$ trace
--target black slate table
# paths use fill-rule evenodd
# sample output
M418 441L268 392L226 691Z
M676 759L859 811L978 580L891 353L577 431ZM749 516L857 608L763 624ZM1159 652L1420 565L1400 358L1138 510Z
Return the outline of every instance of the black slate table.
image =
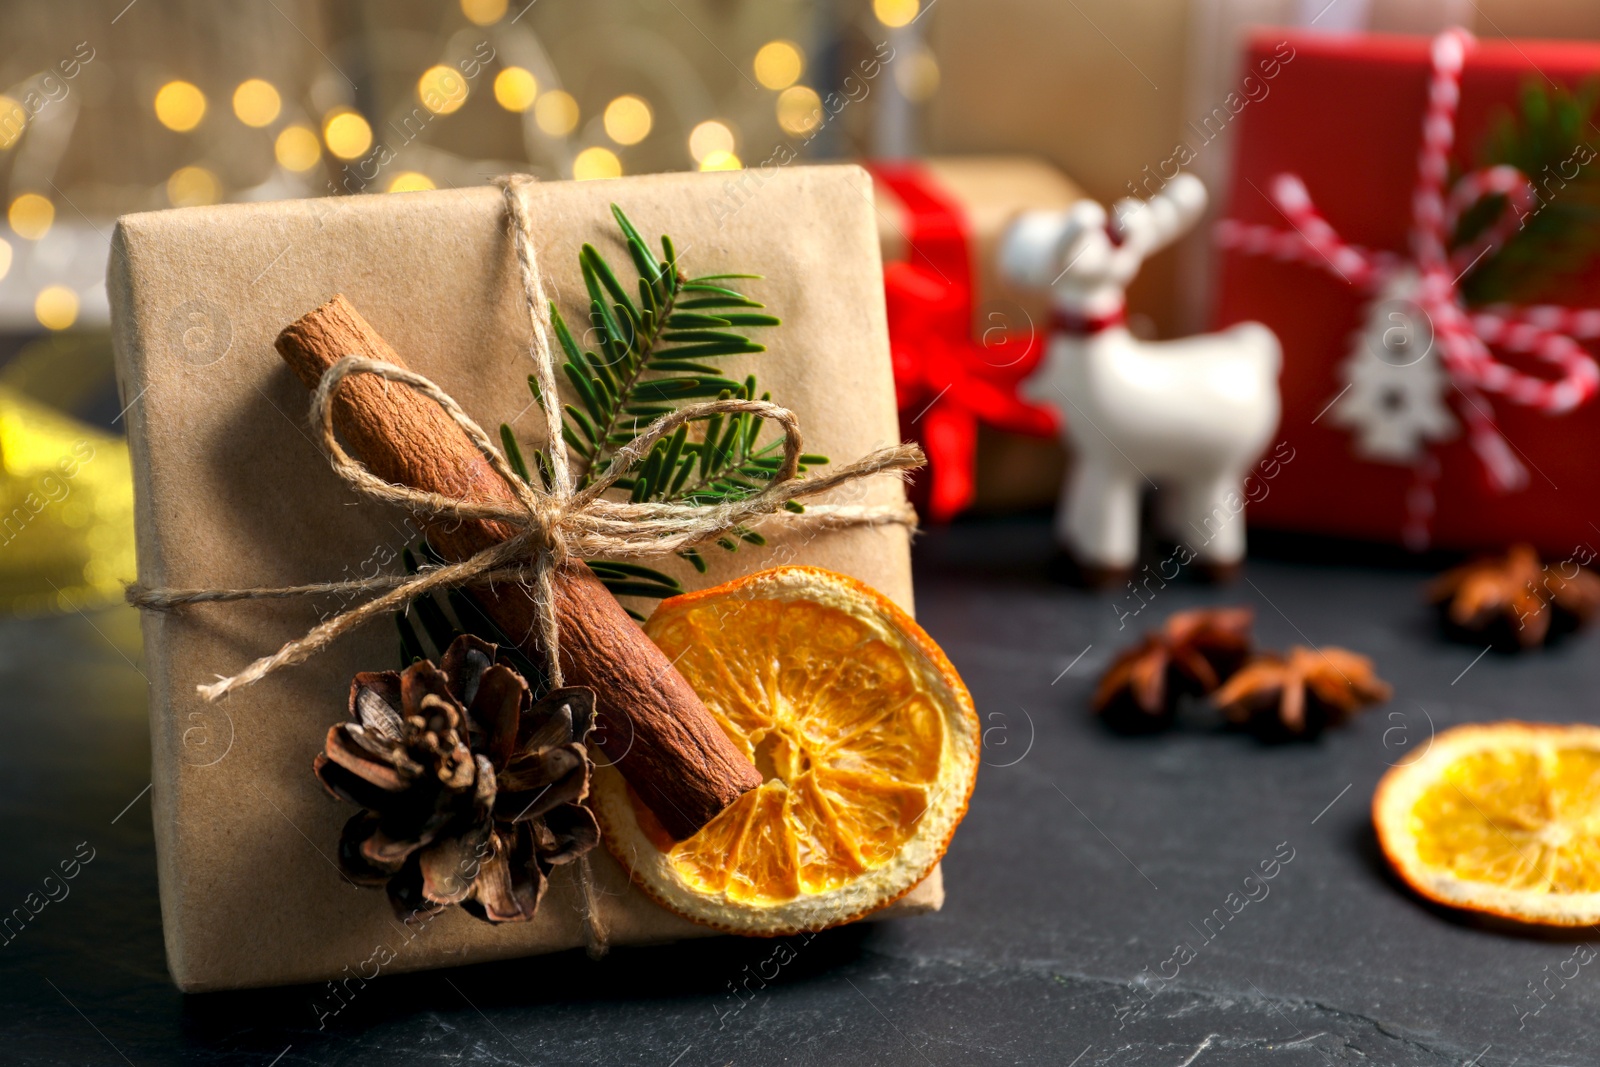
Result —
M970 813L944 863L949 902L941 914L796 938L777 966L774 943L731 939L617 952L599 964L575 954L380 979L319 1030L310 987L184 997L167 982L162 955L147 787L149 759L136 623L124 610L0 624L1 912L17 907L84 841L94 856L68 888L0 947L0 1063L150 1065L634 1064L679 1067L774 1064L1181 1066L1262 1065L1525 1066L1600 1062L1600 961L1588 963L1600 931L1535 937L1426 906L1394 883L1376 849L1367 806L1379 775L1450 724L1513 717L1599 721L1600 633L1519 658L1441 642L1417 598L1425 573L1304 559L1253 559L1238 584L1222 590L1176 583L1140 599L1068 590L1048 583L1049 536L1043 521L964 525L927 535L917 547L919 616L966 677L986 726L984 764ZM1116 650L1173 610L1223 602L1254 605L1265 645L1340 645L1372 655L1397 692L1392 702L1317 743L1266 746L1195 716L1176 732L1136 739L1108 733L1084 712L1091 683ZM1247 883L1265 860L1275 877Z

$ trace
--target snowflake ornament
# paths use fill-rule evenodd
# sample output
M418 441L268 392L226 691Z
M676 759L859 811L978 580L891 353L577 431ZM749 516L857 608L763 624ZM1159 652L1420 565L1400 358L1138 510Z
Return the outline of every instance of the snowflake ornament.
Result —
M1459 428L1444 399L1451 381L1434 346L1434 332L1428 315L1415 300L1419 280L1414 270L1395 271L1367 306L1363 328L1354 335L1352 351L1340 369L1346 386L1334 403L1332 421L1353 431L1356 452L1365 459L1410 466L1423 459L1428 443L1454 438Z

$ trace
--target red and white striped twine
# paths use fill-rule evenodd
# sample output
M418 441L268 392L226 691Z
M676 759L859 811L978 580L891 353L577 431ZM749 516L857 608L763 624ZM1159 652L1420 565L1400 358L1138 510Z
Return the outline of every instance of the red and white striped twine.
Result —
M1445 196L1464 59L1474 39L1464 29L1450 29L1435 37L1431 51L1432 67L1412 199L1411 259L1346 243L1317 210L1302 180L1293 174L1276 175L1269 196L1288 222L1290 229L1225 220L1216 225L1215 238L1222 248L1328 269L1354 288L1375 293L1401 269L1418 274L1417 305L1430 321L1444 365L1461 396L1457 405L1472 445L1495 488L1504 491L1524 486L1528 474L1499 432L1484 392L1548 414L1562 414L1592 399L1600 388L1600 366L1578 342L1600 338L1600 309L1574 309L1544 305L1525 307L1498 305L1472 312L1466 309L1457 286L1462 275L1509 238L1538 197L1529 179L1516 168L1502 165L1474 171L1459 179ZM1507 208L1479 239L1451 254L1447 243L1462 213L1487 196L1504 196ZM1524 373L1495 358L1488 345L1531 356L1554 367L1561 376L1552 379Z

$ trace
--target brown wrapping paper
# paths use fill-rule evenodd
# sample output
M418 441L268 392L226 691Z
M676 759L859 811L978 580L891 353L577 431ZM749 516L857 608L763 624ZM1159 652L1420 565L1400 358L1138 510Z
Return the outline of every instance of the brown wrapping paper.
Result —
M361 499L334 476L307 429L308 394L272 350L281 327L342 291L413 368L433 379L488 429L508 421L525 443L535 439L539 416L527 389L529 326L498 189L479 189L188 209L123 217L114 238L108 285L134 468L140 581L152 586L278 586L393 572L401 549L417 537L405 514ZM584 943L572 868L562 868L533 923L490 927L452 908L417 932L399 927L382 892L347 884L332 861L340 828L354 809L323 794L309 770L327 727L341 718L351 675L396 665L394 627L372 624L306 664L284 670L214 706L202 702L194 686L238 669L346 605L333 599L201 605L143 619L151 698L154 818L168 966L179 988L192 991L360 976L563 950ZM762 337L770 351L727 364L733 377L751 372L802 420L807 448L845 461L898 439L870 183L858 167L795 168L768 175L731 214L714 177L675 175L539 186L532 192L546 282L570 324L587 321L577 253L585 240L627 264L608 206L618 202L646 235L672 234L690 270L763 272L747 289L785 321ZM783 562L800 561L849 573L912 607L907 534L894 526L799 538L775 534L768 547L706 552L711 574L666 564L692 589ZM657 942L711 933L661 910L630 887L625 874L601 848L594 854L603 920L615 945ZM839 501L892 502L903 492L898 481L882 478L840 490ZM943 895L937 870L897 907L899 913L937 909Z
M974 336L995 328L1018 332L1047 329L1050 312L1048 292L1016 286L999 275L997 249L1007 227L1022 211L1063 209L1085 195L1076 183L1048 162L1027 156L976 155L972 156L937 156L919 160L944 193L960 205L967 219L975 289L973 324ZM1009 433L980 425L975 467L976 489L974 512L1006 512L1053 505L1062 484L1067 458L1059 442ZM890 191L879 186L876 197L879 243L885 263L904 259L907 253L907 224L903 207Z

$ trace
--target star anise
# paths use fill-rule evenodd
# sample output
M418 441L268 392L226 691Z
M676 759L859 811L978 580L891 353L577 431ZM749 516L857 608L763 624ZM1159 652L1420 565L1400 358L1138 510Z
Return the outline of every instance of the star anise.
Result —
M1250 651L1253 613L1249 608L1195 609L1170 616L1160 630L1147 635L1138 645L1120 654L1103 674L1092 700L1093 709L1112 727L1130 731L1157 730L1173 723L1179 699L1185 695L1202 696L1213 691L1245 661Z
M1444 628L1451 636L1508 650L1537 647L1554 635L1573 630L1588 622L1600 606L1600 576L1575 565L1543 566L1536 550L1529 544L1516 544L1503 556L1482 558L1444 573L1428 585L1427 596L1438 607Z
M1600 610L1600 575L1575 564L1545 567L1541 588L1550 604L1552 613L1551 634L1577 630L1588 624ZM1575 572L1570 575L1562 575L1561 570L1569 567Z
M1271 653L1254 656L1212 695L1213 702L1230 722L1269 737L1310 737L1319 734L1325 727L1341 724L1366 706L1387 700L1392 694L1391 687L1376 676L1371 659L1341 648L1329 647L1317 650L1296 645L1284 656Z
M338 850L341 869L356 884L386 887L395 912L404 919L428 916L454 903L488 922L525 921L533 916L553 867L577 858L598 843L600 830L584 803L592 768L584 742L595 719L593 690L572 687L553 690L535 704L523 676L496 660L497 646L465 634L453 642L438 665L422 659L401 672L360 673L351 684L350 721L332 726L313 769L329 792L364 808L346 823Z

